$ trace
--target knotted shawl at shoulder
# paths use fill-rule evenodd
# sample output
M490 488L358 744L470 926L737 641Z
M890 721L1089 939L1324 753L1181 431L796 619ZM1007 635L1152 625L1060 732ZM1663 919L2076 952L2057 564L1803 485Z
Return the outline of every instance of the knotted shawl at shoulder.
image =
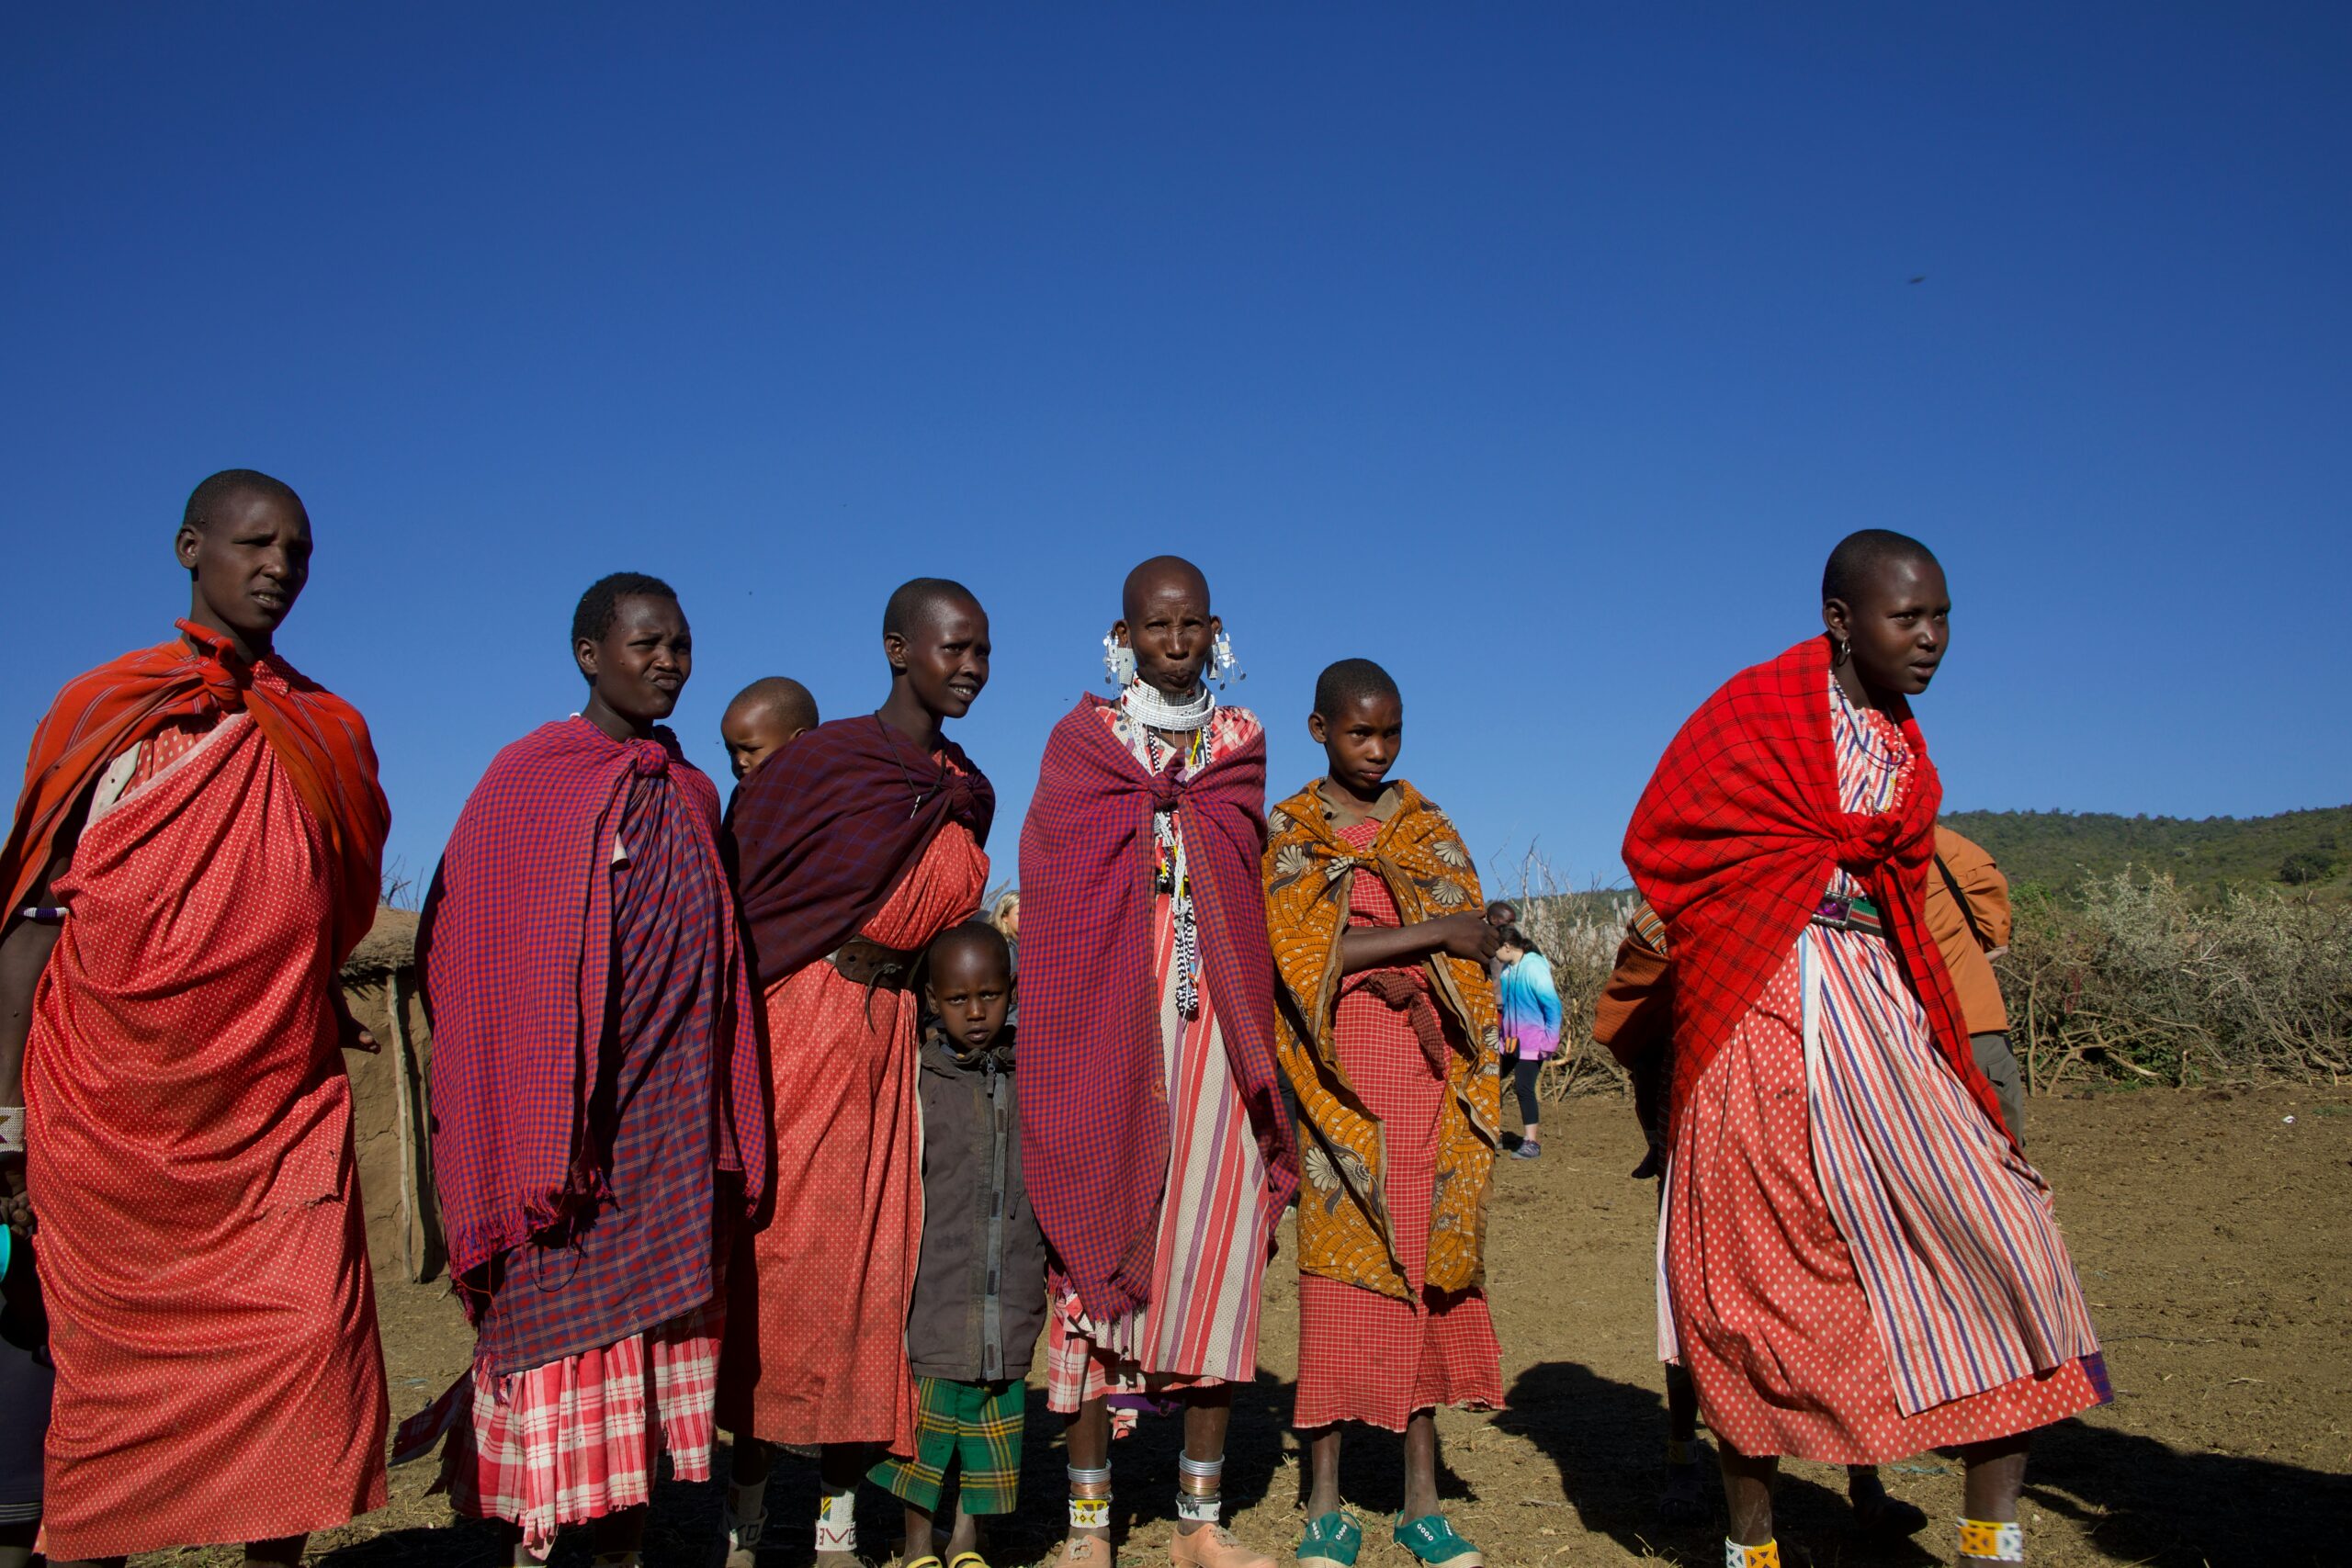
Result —
M1904 795L1884 814L1849 814L1841 809L1828 691L1830 676L1826 641L1815 637L1733 677L1703 704L1671 741L1635 809L1623 849L1634 882L1665 924L1673 969L1674 1058L1668 1113L1678 1119L1690 1088L1781 964L1826 893L1833 869L1841 867L1869 887L1906 977L1926 1010L1937 1048L1996 1125L2000 1116L1989 1085L1976 1068L1949 976L1924 919L1924 892L1941 784L1908 707L1894 714L1916 761Z
M220 633L179 620L180 638L119 657L66 684L35 731L12 828L0 858L0 883L8 890L5 917L13 919L56 854L58 836L75 805L113 759L178 717L248 712L327 841L329 863L334 867L333 961L338 967L372 923L380 891L381 853L390 820L368 728L356 710L272 653L262 660L286 688L254 682L254 671Z
M1296 1183L1296 1161L1272 1047L1272 972L1260 884L1265 755L1262 729L1186 781L1176 763L1155 776L1112 735L1090 695L1052 731L1022 836L1022 1116L1024 1176L1053 1253L1091 1317L1113 1319L1148 1300L1170 1134L1153 961L1152 818L1156 809L1177 809L1199 918L1203 966L1227 1055L1270 1176L1272 1203L1286 1205Z
M828 722L798 737L742 784L733 803L730 826L736 889L755 947L756 969L762 989L832 952L866 924L946 822L961 822L984 848L996 805L992 785L955 742L944 740L937 759L872 715Z
M1337 1053L1336 1006L1353 878L1367 872L1383 879L1406 925L1482 908L1482 890L1474 864L1450 818L1408 782L1392 784L1397 806L1367 851L1359 853L1336 836L1313 783L1272 811L1263 864L1269 932L1277 967L1277 1048L1317 1147L1306 1154L1307 1182L1300 1211L1301 1269L1403 1299L1410 1297L1385 1203L1385 1131L1349 1082ZM1425 1282L1443 1292L1462 1291L1483 1281L1483 1224L1498 1124L1498 1028L1493 987L1482 964L1438 953L1419 965L1454 1029L1445 1032L1453 1051L1444 1067L1449 1091L1440 1117L1437 1183L1428 1241Z
M419 924L418 956L435 1039L431 1064L435 1172L455 1272L459 1275L570 1217L602 1190L585 1137L586 1095L598 1078L613 965L612 859L632 780L666 774L720 889L726 883L717 847L718 794L708 778L684 760L667 729L651 740L618 741L578 717L545 725L501 751L469 797L447 844ZM747 1213L765 1188L769 1126L754 996L732 919L721 919L726 995L713 998L715 1093L722 1104L718 1168L742 1171Z

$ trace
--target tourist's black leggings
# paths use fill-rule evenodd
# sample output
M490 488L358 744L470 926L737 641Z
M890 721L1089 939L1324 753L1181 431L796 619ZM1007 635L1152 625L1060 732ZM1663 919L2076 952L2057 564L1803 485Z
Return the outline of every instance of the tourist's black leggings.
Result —
M1523 1125L1540 1123L1536 1091L1537 1077L1544 1059L1513 1055L1505 1061L1510 1069Z

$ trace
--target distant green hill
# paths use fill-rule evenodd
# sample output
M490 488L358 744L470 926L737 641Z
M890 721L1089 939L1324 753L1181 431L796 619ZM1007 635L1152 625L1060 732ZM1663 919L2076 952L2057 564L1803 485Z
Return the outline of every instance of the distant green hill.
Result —
M2184 887L2211 888L2249 884L2313 889L2335 897L2352 895L2352 805L2247 818L2127 818L2111 814L2027 811L1952 813L1943 818L1945 824L1991 851L2014 884L2035 886L2064 897L2089 879L2110 875L2125 866L2170 872Z

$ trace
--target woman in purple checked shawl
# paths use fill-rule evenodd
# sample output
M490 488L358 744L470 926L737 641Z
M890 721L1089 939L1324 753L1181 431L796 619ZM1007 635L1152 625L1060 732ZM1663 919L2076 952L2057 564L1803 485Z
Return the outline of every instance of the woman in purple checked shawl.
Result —
M574 616L574 656L592 690L582 714L541 728L500 752L461 814L429 896L418 942L435 1040L431 1066L436 1173L456 1280L479 1336L471 1370L398 1434L395 1461L418 1458L447 1433L442 1476L459 1514L505 1520L517 1563L545 1561L560 1525L594 1518L598 1563L636 1564L657 1457L666 1451L679 1478L709 1477L727 1235L759 1201L769 1166L767 1119L749 984L718 844L718 795L662 726L691 671L691 633L673 592L652 577L616 573L590 588Z

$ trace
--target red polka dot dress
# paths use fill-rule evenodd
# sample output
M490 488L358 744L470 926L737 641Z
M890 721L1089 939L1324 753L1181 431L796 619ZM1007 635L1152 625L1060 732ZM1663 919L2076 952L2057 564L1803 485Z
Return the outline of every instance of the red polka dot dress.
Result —
M717 1417L727 1430L785 1444L876 1443L913 1454L915 1406L905 1337L922 1229L916 996L906 991L862 987L820 960L778 981L766 992L776 1159L774 1217L735 1252ZM989 863L968 829L953 821L941 829L861 934L887 947L913 951L978 907Z
M27 1058L28 1172L37 1210L57 1380L48 1446L47 1551L62 1560L276 1538L334 1526L385 1502L386 1391L352 1145L350 1098L330 1000L334 880L323 836L252 718L238 713L209 728L185 724L138 746L107 774L55 898L71 911L38 988Z

